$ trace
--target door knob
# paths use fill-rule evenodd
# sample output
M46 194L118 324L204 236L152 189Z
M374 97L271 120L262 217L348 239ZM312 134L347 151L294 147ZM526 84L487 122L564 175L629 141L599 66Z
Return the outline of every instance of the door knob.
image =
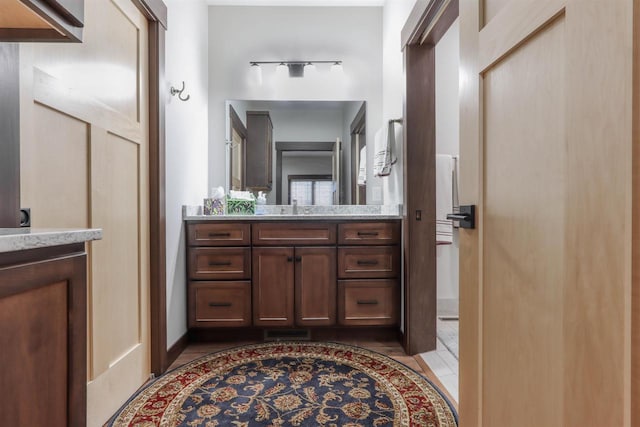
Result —
M460 212L447 214L446 218L450 220L459 221L460 228L473 229L475 228L475 205L464 205L460 207Z

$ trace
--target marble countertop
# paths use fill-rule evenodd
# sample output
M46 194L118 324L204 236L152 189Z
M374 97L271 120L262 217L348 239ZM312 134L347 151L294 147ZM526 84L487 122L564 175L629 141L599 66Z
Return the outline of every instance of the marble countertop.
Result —
M277 206L267 205L265 214L247 215L203 215L202 206L183 206L183 220L190 221L285 221L324 220L397 220L402 219L401 206L397 205L393 206L370 205L360 206L346 205L325 207L317 206L299 206L297 215L292 213L292 207L288 205L281 205Z
M49 229L27 228L0 228L0 252L8 252L38 248L70 244L102 239L102 229Z

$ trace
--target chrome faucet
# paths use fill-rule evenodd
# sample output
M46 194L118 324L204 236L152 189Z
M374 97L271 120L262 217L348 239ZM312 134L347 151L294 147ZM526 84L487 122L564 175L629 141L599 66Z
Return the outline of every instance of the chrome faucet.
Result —
M293 215L297 215L298 214L297 199L293 199L292 202L293 205L292 212Z

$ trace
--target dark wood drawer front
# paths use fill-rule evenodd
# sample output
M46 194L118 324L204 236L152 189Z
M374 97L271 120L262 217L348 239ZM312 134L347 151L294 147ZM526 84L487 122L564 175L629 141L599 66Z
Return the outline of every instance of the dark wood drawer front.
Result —
M310 223L259 223L253 225L253 245L324 245L335 244L336 240L336 224Z
M250 243L250 225L239 223L207 223L203 224L188 224L188 244L191 246L248 246Z
M341 325L367 326L388 325L394 325L398 323L399 313L399 288L397 280L347 280L338 282L338 318Z
M343 247L339 248L338 259L338 278L390 278L397 277L399 273L399 255L397 247L383 246L377 247Z
M251 279L251 248L192 248L190 251L189 270L191 279L210 280L226 280Z
M248 280L242 282L191 282L189 286L190 297L189 327L214 327L251 326L251 284Z
M400 222L366 222L364 223L347 223L339 224L338 229L338 243L341 245L392 245L399 244L400 240Z

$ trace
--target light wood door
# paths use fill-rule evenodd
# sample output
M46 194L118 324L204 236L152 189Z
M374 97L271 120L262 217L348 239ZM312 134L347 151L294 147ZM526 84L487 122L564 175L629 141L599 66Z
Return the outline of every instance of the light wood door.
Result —
M461 203L478 205L477 230L461 230L461 280L460 405L461 425L479 427L535 427L629 426L630 390L629 356L631 275L631 82L632 0L601 1L570 0L532 1L485 0L460 2L461 52Z
M337 287L336 264L336 247L297 247L295 251L295 303L296 325L303 326L323 326L336 325L336 291Z
M283 247L261 248L254 247L252 256L253 284L252 292L253 306L253 317L255 326L293 326L294 322L294 247Z
M102 425L150 375L149 328L148 86L148 63L147 21L130 0L85 1L85 35L83 44L21 44L21 205L31 208L33 225L37 227L94 227L103 229L104 240L88 243L89 264L88 283L88 370L87 425Z

